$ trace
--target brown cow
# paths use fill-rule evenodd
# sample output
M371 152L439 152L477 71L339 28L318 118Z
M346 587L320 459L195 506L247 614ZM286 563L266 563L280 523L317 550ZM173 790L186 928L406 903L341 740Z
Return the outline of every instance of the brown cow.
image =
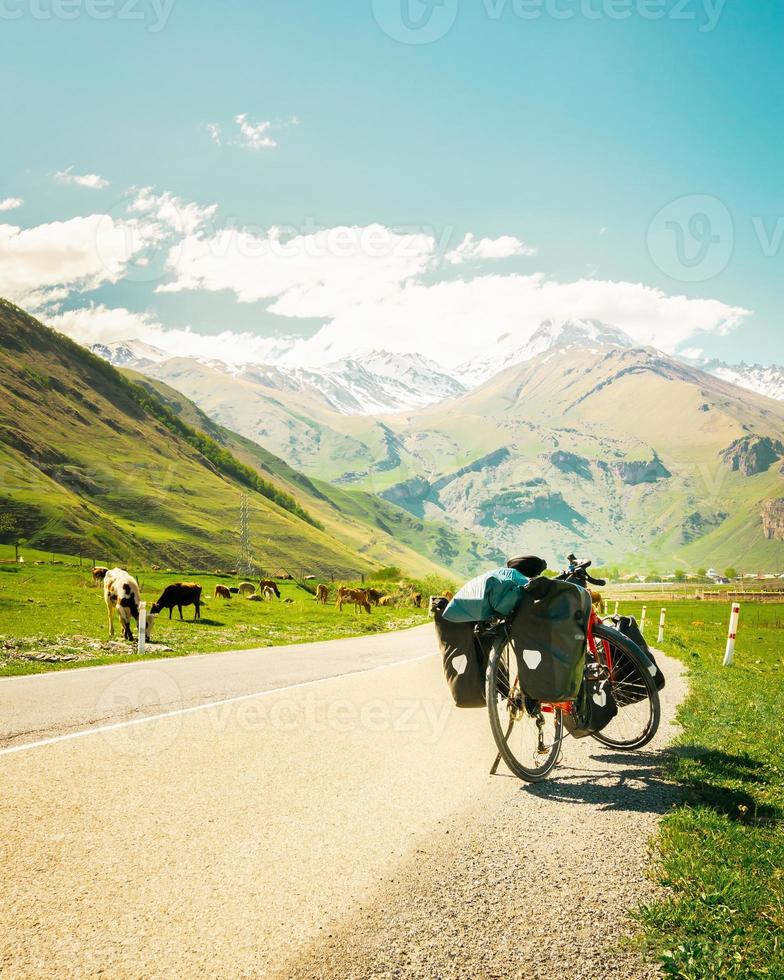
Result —
M336 605L341 612L343 605L350 602L354 603L355 613L361 609L370 614L371 608L366 591L361 589L353 589L342 587L338 590Z
M319 584L316 589L315 599L318 603L326 605L329 598L329 587L323 584Z
M182 606L194 605L195 609L194 620L199 620L202 588L198 583L190 583L176 583L166 586L160 597L151 607L151 613L158 614L164 609L169 609L169 619L171 619L173 608L177 607L181 620L183 619Z
M603 615L605 611L605 604L601 593L590 589L591 602L596 609L598 614Z
M366 590L368 599L371 605L379 605L380 600L381 600L385 594L375 589L370 588Z
M256 591L255 587L252 583L248 582L244 582L239 585L238 589L238 593L243 596L249 596L253 595Z
M412 598L412 601L415 608L421 608L422 604L422 593L415 593Z
M214 598L221 598L230 600L232 596L229 588L224 585L216 584L214 592Z
M281 594L277 585L272 579L263 579L259 581L259 592L263 594L265 589L270 589L279 600L281 598Z
M394 597L390 595L386 595L379 599L378 605L384 607L390 607L394 605Z

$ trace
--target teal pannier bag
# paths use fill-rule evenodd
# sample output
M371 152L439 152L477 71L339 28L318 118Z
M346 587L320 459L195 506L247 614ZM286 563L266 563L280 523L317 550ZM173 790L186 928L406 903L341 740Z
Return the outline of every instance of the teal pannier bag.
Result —
M509 637L516 658L521 689L530 698L541 701L570 701L578 697L583 680L587 641L587 628L591 611L591 597L587 591L572 583L542 577L531 580L524 590L523 598L508 628Z
M454 623L481 622L511 615L520 603L529 579L514 569L503 567L476 577L465 584L449 603L443 614L444 619Z

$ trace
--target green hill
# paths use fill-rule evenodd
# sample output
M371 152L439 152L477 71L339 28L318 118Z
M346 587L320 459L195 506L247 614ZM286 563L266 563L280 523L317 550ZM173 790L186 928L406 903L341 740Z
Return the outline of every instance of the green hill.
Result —
M50 330L13 305L0 300L0 464L4 478L0 490L0 511L32 547L64 553L81 553L101 561L124 562L132 558L185 569L232 565L237 556L240 495L247 494L256 561L269 571L301 566L315 573L351 576L377 568L379 564L338 540L321 527L321 522L275 481L263 478L258 469L241 461L210 436L188 425L160 400L75 343Z

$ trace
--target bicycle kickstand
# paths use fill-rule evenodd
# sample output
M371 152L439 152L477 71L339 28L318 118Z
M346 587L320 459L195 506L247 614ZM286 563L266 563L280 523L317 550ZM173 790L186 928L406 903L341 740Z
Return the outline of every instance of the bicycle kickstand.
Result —
M502 758L500 752L496 756L492 766L490 770L490 775L494 775L497 774L497 770ZM504 741L507 740L512 730L514 723L514 719L511 719L508 728L504 737Z

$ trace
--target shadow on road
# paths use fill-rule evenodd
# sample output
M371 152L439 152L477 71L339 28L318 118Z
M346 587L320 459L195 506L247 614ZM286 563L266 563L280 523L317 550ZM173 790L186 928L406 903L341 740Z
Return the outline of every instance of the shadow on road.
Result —
M521 790L543 799L588 805L605 810L622 810L663 814L677 804L698 804L739 821L750 819L777 822L783 817L780 809L774 806L759 806L743 787L744 783L767 783L768 776L753 759L693 745L673 746L663 751L618 752L597 750L589 758L599 766L608 765L607 770L564 765L558 768L550 779L539 784L521 786ZM679 784L672 780L676 771Z
M623 753L598 751L590 756L592 762L609 767L605 770L562 765L549 780L542 783L523 787L524 791L543 799L587 805L601 810L664 813L677 803L681 795L679 788L665 778L664 773L666 754L661 752L645 752Z

